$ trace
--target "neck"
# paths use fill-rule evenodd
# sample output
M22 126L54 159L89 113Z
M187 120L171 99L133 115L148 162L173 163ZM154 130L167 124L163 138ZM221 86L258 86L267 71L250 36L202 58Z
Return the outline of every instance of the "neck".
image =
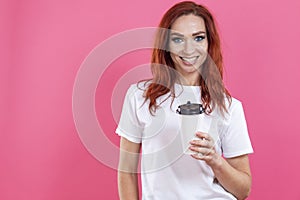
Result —
M180 76L178 81L181 85L192 86L199 86L199 76L200 75L196 74L198 76L196 76L193 74L192 74L188 76Z

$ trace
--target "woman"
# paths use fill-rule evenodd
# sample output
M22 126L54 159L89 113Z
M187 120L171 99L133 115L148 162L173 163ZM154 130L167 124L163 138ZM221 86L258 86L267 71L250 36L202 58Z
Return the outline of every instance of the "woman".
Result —
M251 177L248 154L253 152L241 103L237 100L231 97L229 93L225 88L222 81L223 67L220 41L212 15L206 8L193 2L182 2L175 5L166 12L161 21L156 36L155 45L152 55L151 67L153 75L153 79L131 86L126 94L121 117L116 133L121 136L120 147L120 157L118 178L120 199L127 200L139 199L138 177L137 177L139 154L141 149L142 199L160 199L165 200L172 199L244 199L249 195L251 184ZM215 129L217 136L212 136L213 129L199 130L196 134L197 139L191 140L189 148L193 153L189 155L184 154L176 148L178 135L180 131L180 118L176 112L177 107L190 98L197 103L202 103L205 112L202 116L203 124L210 118L219 119Z

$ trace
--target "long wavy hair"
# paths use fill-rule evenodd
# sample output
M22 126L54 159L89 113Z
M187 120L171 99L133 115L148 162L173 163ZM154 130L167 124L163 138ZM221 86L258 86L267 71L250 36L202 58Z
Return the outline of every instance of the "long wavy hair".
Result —
M208 44L208 55L201 67L200 73L199 86L201 89L201 98L206 114L211 113L217 106L223 115L227 110L225 102L225 96L231 103L231 96L227 89L224 87L223 80L223 62L220 44L220 40L215 23L215 21L212 15L206 7L197 4L191 1L185 1L176 4L165 13L159 25L156 35L151 60L151 69L153 77L145 92L145 101L149 100L149 110L153 115L159 106L157 102L157 98L169 93L168 99L171 97L173 102L175 96L174 85L178 77L175 70L175 66L169 51L169 35L171 27L175 20L181 16L192 14L200 17L204 19L207 34Z

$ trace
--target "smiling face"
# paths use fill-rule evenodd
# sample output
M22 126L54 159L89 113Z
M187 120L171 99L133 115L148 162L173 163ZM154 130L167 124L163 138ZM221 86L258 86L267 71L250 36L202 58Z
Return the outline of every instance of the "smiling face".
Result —
M205 22L201 17L190 14L188 15L184 15L175 20L171 27L170 35L169 40L169 49L171 53L171 57L175 65L175 69L183 76L188 85L197 85L200 75L198 70L206 59L208 47L208 42L206 33Z

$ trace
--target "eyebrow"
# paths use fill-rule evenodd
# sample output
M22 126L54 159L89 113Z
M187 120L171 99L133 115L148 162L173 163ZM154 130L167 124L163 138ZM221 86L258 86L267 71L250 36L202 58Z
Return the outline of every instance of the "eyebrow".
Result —
M207 32L203 31L199 31L197 32L192 34L192 36L194 36L204 33L205 34Z
M204 31L200 31L193 33L192 36L195 36L201 34L205 33L203 34L207 33ZM171 35L176 35L182 37L184 37L184 35L176 32L172 32L174 33L171 33Z

